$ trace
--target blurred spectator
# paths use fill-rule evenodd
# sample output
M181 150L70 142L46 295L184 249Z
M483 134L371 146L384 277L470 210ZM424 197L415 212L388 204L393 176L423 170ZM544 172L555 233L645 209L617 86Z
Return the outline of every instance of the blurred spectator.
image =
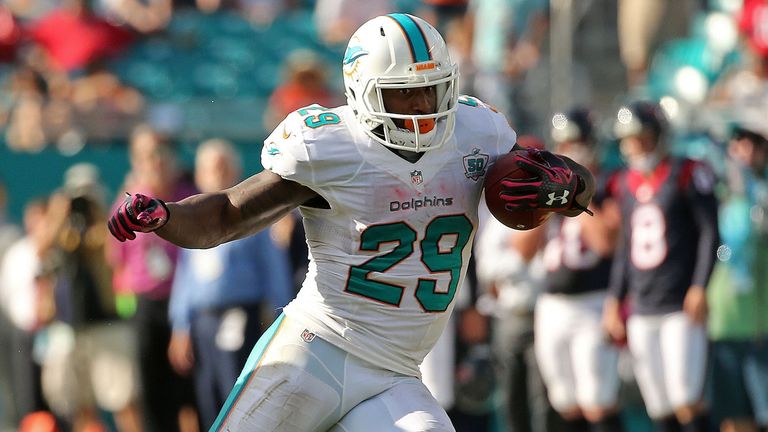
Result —
M445 26L445 30L441 32L444 36L452 60L458 64L463 78L459 80L459 94L474 94L473 83L475 71L475 67L471 57L473 41L470 32L471 25L469 22L468 15L465 10L464 15L460 18L448 21Z
M65 73L46 69L34 61L30 61L18 67L10 76L6 83L8 94L8 113L5 120L0 112L0 122L7 123L6 137L8 146L16 151L36 152L68 135L76 127L74 111L71 102L71 82Z
M416 12L417 15L434 25L440 33L444 35L448 33L448 29L451 24L463 19L466 12L469 0L423 0L421 9Z
M11 359L9 355L0 355L0 430L11 430L16 424L17 420L14 415L14 395L12 385L14 372L12 368ZM5 253L23 234L19 227L7 220L6 210L7 206L7 195L5 185L0 178L0 292L2 292L2 264ZM0 353L10 353L14 350L13 341L14 327L4 307L0 306Z
M33 345L35 336L42 326L52 318L52 288L44 274L40 255L45 239L45 216L47 203L43 200L32 200L24 208L24 226L25 236L13 244L7 251L0 266L0 305L13 324L13 349L10 353L13 373L11 385L13 390L16 416L15 424L28 414L47 409L42 393L40 364L33 354Z
M51 100L46 111L48 125L52 130L57 126L60 137L73 128L86 134L89 141L103 142L118 137L124 137L129 136L131 131L143 118L145 103L144 98L137 90L122 83L116 75L105 68L94 64L84 76L72 80L70 86L64 94L59 95L51 90ZM66 119L57 122L56 103L70 105L73 112L72 125L66 125ZM59 143L60 148L65 146Z
M714 114L713 120L724 126L720 129L725 140L727 132L727 123L743 112L761 113L768 101L768 45L764 44L765 33L768 29L768 2L746 0L743 7L738 15L743 44L741 48L739 61L727 68L712 86L706 105ZM745 119L735 119L740 122Z
M717 82L712 92L713 102L725 102L737 107L747 104L759 105L764 104L768 95L768 35L768 2L761 0L745 0L744 5L738 17L739 27L745 47L743 51L744 58L740 66L733 71L729 71L724 77Z
M268 231L261 231L255 235L210 249L182 249L179 255L170 302L170 314L173 330L168 352L172 366L181 375L193 374L201 425L205 431L213 424L233 385L245 364L251 349L282 307L294 297L291 274L286 253L272 242ZM204 193L222 190L233 186L243 178L239 156L231 144L222 140L214 139L203 142L198 148L195 163L195 179L198 189Z
M370 18L397 11L394 0L370 0L366 1L352 0L316 0L315 4L314 19L319 35L326 44L333 45L346 43L354 31Z
M286 15L292 12L304 8L304 0L238 0L239 8L243 15L250 21L261 26L267 26L271 24L273 20L282 15Z
M134 319L135 330L138 336L138 356L144 432L172 432L180 430L180 413L183 407L194 405L194 391L190 379L179 376L170 365L167 353L171 335L171 329L168 314L168 304L179 248L155 235L140 235L135 241L122 243L115 241L109 243L110 253L109 258L114 270L113 285L117 294L124 299L134 295L137 300ZM179 200L193 194L195 190L191 184L183 178L170 142L151 128L142 125L135 129L130 140L130 155L131 169L121 190L131 190L168 200ZM184 409L182 418L184 422L190 421L190 410Z
M0 63L9 62L16 60L18 48L21 42L22 34L22 30L12 13L11 10L0 4Z
M697 3L695 0L618 0L618 25L620 54L623 63L627 70L627 84L630 89L645 82L647 71L652 53L660 42L687 34L690 22Z
M620 225L618 208L606 195L607 176L599 173L597 140L595 134L595 123L589 110L579 107L568 112L555 114L552 119L551 136L557 153L567 156L590 170L598 181L597 191L590 206L595 216L584 214L570 219L556 213L546 221L545 236L544 263L547 273L543 281L544 291L537 301L535 313L535 347L539 366L548 391L549 400L564 420L564 431L621 432L623 428L618 413L619 378L617 369L618 349L609 341L601 324L603 306L609 281L611 264Z
M11 386L13 373L9 356L0 355L0 430L12 428L15 424L13 416L13 394ZM7 195L5 185L0 178L0 292L2 288L2 264L5 253L10 247L14 243L21 237L22 233L18 227L8 221L6 212L7 204ZM13 334L11 322L4 308L0 306L0 352L9 353L13 351L12 338Z
M336 92L331 90L328 85L324 65L316 53L306 49L301 49L292 52L287 58L284 65L284 80L273 92L270 96L264 118L264 125L266 130L272 131L286 115L298 109L314 104L318 104L325 107L335 107L340 101Z
M751 52L753 52L760 60L763 72L763 76L768 76L768 2L764 0L744 0L739 20L739 27L746 40Z
M241 12L238 10L241 0L175 0L173 3L173 8L177 11L183 9L193 10L198 13L208 15L227 10ZM274 3L276 0L266 0L260 1L256 0L260 3Z
M42 93L27 92L15 95L12 107L8 117L8 122L5 134L6 142L9 148L15 151L32 153L36 153L42 150L47 146L51 139L45 120L46 99ZM69 117L65 123L69 124Z
M16 67L5 83L7 90L4 106L0 107L0 127L7 125L5 132L8 146L17 151L36 152L53 143L63 152L71 154L81 149L86 141L101 142L128 135L132 127L138 123L144 111L144 99L138 91L121 83L119 79L100 64L94 63L87 66L82 75L72 79L63 71L50 69L33 56L23 64Z
M0 262L2 262L5 253L13 243L21 237L22 233L20 229L8 219L7 211L8 197L7 191L3 181L0 177Z
M37 19L59 6L62 0L4 0L4 4L13 14L19 21L24 22Z
M714 423L724 432L757 431L757 427L768 428L768 276L765 265L768 254L768 223L765 218L768 210L768 183L766 179L766 163L768 159L768 130L765 123L765 111L761 111L754 122L746 122L740 119L728 144L728 162L720 212L720 231L723 243L718 250L718 260L710 282L708 295L710 308L709 332L712 343L712 412Z
M151 0L147 1L135 0L96 0L98 7L93 9L101 9L101 14L111 21L115 21L127 24L140 33L151 33L162 29L166 27L171 18L173 5L172 0Z
M530 234L508 228L492 217L487 217L480 233L475 250L478 265L477 275L484 292L477 307L492 316L491 335L496 382L500 389L501 406L500 410L502 429L517 432L557 432L556 415L548 402L545 387L540 374L534 351L534 307L543 284L544 270L539 252L542 245L530 240Z
M41 46L47 55L49 66L55 69L71 72L81 70L97 61L121 53L133 39L132 33L126 29L118 27L94 15L91 9L89 0L63 0L62 6L29 25L29 33L32 40Z
M501 2L494 0L472 0L469 4L467 19L469 24L467 28L471 42L471 58L476 70L473 79L474 94L484 101L495 106L509 117L510 121L521 134L529 133L534 121L534 114L529 111L529 104L524 99L528 97L522 84L526 73L537 65L540 59L542 45L546 38L548 26L548 2L544 0L518 0Z
M135 365L136 343L128 325L117 318L111 280L111 270L105 259L106 231L103 222L105 215L104 191L97 167L82 162L67 169L63 187L50 198L46 220L49 244L45 245L43 259L54 280L55 319L46 329L47 340L46 353L43 359L43 390L52 411L70 422L74 432L105 429L99 418L99 411L114 413L120 432L140 431L140 426L135 404L137 396L137 373Z
M703 401L707 351L706 326L707 307L705 290L713 267L718 242L717 221L717 202L714 192L714 176L710 168L703 163L669 155L668 124L660 107L653 102L639 101L620 107L614 123L614 134L620 141L621 153L628 166L611 179L609 190L621 205L622 235L614 260L608 297L604 309L604 326L615 341L627 339L636 379L649 415L660 432L679 430L690 432L708 432L708 411ZM630 301L631 314L625 324L621 308L626 298Z

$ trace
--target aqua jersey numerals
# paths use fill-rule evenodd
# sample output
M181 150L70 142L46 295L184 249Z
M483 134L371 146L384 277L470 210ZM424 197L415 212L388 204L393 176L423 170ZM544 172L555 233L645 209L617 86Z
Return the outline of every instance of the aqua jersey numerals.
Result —
M300 109L297 111L301 116L305 116L303 119L306 126L314 129L320 127L340 123L340 117L336 114L331 112L326 108L319 105L313 105ZM314 114L309 113L313 111L321 111L320 113Z
M425 238L421 241L422 261L431 273L450 272L450 281L448 290L444 293L436 292L437 281L433 279L420 278L417 286L416 297L425 310L432 312L439 311L445 311L456 293L463 263L463 248L469 241L472 230L472 223L463 215L438 217L427 226L425 233ZM440 242L447 236L455 236L455 244L449 251L442 251Z
M465 95L461 95L458 99L458 103L469 106L473 107L477 107L480 104L478 99L470 96Z
M412 228L403 222L391 223L391 224L371 226L362 233L360 249L364 251L379 251L381 245L386 243L397 242L397 246L389 252L375 257L358 266L351 267L346 290L385 303L393 305L399 305L403 292L403 287L396 285L371 280L366 277L372 272L384 273L405 259L413 253L416 233Z
M430 278L419 278L415 295L424 310L428 312L441 312L446 310L452 301L457 290L463 264L463 250L469 241L473 226L465 215L439 216L426 226L424 238L420 241L421 253L421 261L430 274L447 272L451 274L447 290L438 290L437 280ZM357 294L389 305L398 306L401 302L405 286L376 281L369 278L370 273L385 273L413 254L418 232L403 221L389 224L371 226L362 232L360 250L378 252L383 244L397 243L393 250L374 257L360 265L351 267L345 291ZM448 247L443 242L453 244Z
M478 99L474 97L465 95L461 95L458 99L458 103L461 104L472 107L479 107L481 106L487 108L496 113L499 113L498 109L491 105L483 102Z

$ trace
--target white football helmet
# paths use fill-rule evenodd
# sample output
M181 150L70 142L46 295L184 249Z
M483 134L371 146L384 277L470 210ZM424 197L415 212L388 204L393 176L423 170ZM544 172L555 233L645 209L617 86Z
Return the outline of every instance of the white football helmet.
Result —
M365 23L352 35L343 59L343 75L347 100L367 134L373 139L388 147L415 152L422 152L440 147L450 138L454 130L458 96L458 67L451 59L445 42L436 29L424 20L408 14L395 13L374 18ZM437 98L437 112L432 114L412 115L388 113L384 107L381 90L422 87L435 86ZM402 119L407 127L403 128L396 126L392 119Z

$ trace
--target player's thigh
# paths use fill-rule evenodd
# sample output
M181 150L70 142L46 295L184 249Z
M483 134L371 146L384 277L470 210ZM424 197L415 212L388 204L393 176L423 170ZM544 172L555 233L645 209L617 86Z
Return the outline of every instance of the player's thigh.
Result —
M660 337L668 398L675 409L695 404L702 399L707 365L707 342L706 329L703 325L693 322L683 311L665 315L661 324Z
M571 354L571 339L573 322L569 318L573 313L573 305L566 304L560 296L543 294L537 302L534 317L534 332L535 336L534 349L538 366L543 380L547 388L547 393L551 403L557 411L562 412L573 409L577 407L573 360Z
M660 325L662 316L652 315L631 315L627 323L627 333L628 345L632 358L635 377L649 415L653 418L661 418L673 414L674 411L667 394L665 382L665 374L660 339Z
M403 377L387 390L362 402L349 411L329 432L451 432L455 431L447 414L423 383L417 379Z
M456 367L455 356L455 346L456 334L454 322L451 320L433 348L424 359L421 365L422 379L424 383L433 395L443 407L449 408L454 404L455 388L454 376Z
M575 378L575 388L577 400L580 407L585 408L610 408L618 403L619 380L617 367L618 361L618 351L615 346L608 341L598 318L586 312L584 322L573 335L571 354Z
M350 407L385 388L391 380L390 372L378 370L321 339L282 315L258 342L219 415L210 431L250 432L255 431L284 432L325 431L339 420Z

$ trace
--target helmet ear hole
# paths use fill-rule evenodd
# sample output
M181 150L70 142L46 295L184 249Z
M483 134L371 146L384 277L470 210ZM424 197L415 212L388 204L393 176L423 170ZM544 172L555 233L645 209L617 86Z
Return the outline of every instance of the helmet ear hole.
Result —
M386 35L383 27L380 27L380 34L382 37L386 37Z

